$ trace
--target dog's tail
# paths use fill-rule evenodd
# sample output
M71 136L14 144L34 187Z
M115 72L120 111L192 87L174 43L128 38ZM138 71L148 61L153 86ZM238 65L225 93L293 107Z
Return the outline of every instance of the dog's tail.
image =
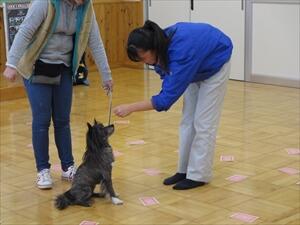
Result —
M62 194L57 196L55 200L55 207L60 210L67 208L67 207L73 203L73 199L74 199L72 195L71 195L69 191L66 192Z

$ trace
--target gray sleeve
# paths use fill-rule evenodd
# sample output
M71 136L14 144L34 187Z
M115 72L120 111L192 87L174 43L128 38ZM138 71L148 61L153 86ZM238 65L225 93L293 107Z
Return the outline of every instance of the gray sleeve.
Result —
M48 8L48 1L34 0L33 0L25 18L23 22L20 26L18 31L15 37L11 47L8 54L7 60L7 64L14 65L15 67L18 63L23 54L24 54L25 50L31 41L34 34L46 17Z
M102 39L101 38L100 33L96 19L94 13L93 14L92 25L90 35L89 34L88 46L89 46L94 59L98 69L101 73L102 77L102 81L107 81L112 79L111 72L108 62L105 50Z

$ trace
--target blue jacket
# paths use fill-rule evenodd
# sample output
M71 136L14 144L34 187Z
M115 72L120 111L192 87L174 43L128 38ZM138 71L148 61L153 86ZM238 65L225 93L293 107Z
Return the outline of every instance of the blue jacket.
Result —
M163 79L162 88L158 95L152 96L151 100L154 108L158 111L168 110L180 97L191 83L204 80L209 78L218 72L224 64L230 60L233 46L229 37L228 37L218 29L208 24L200 23L178 23L165 29L165 33L169 36L170 34L174 33L169 45L168 51L169 61L168 67L169 72L162 70L159 65L155 65L155 70L160 76Z

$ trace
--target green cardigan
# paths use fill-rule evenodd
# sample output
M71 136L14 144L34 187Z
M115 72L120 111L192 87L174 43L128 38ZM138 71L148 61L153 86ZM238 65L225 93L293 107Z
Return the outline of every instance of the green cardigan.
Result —
M55 29L60 16L60 11L59 9L61 0L48 0L48 10L46 19L40 27L36 32L32 40L26 49L23 55L19 61L16 67L17 70L24 78L29 79L32 75L33 70L35 61L38 59L40 54L46 45L48 40ZM74 76L79 66L80 59L85 51L88 44L89 33L90 33L92 23L93 7L91 0L86 0L85 3L77 8L77 17L76 32L74 46L73 51L72 66L73 76Z

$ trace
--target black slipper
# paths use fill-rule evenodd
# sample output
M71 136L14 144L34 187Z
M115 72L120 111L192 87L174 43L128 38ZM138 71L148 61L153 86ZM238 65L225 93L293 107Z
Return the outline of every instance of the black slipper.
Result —
M186 174L184 173L176 173L176 174L170 177L166 178L163 182L164 185L171 185L175 184L180 181L185 179L186 178Z
M178 182L174 187L173 185L173 189L178 190L183 190L190 189L205 185L207 183L199 181L194 181L189 179L185 179Z

